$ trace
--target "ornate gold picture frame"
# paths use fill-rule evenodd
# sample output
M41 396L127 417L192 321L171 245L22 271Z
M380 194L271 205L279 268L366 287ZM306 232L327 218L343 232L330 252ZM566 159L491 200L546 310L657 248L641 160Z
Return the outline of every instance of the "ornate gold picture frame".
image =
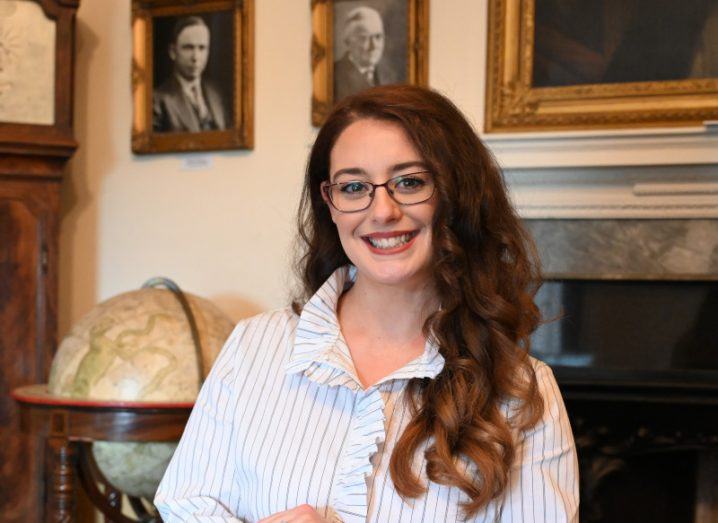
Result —
M718 3L705 0L702 11L682 9L680 2L658 2L653 9L640 11L641 0L593 2L596 13L587 13L584 4L572 15L569 5L558 0L538 2L534 0L489 0L487 78L485 132L490 133L700 125L704 121L718 119L718 51Z
M313 87L312 106L312 123L316 126L321 125L333 106L343 95L351 94L372 85L403 83L428 85L428 40L429 0L311 0L312 34L311 61ZM364 53L373 53L373 57L365 56L368 63L364 64L352 54L354 48L364 46Z
M139 154L237 149L251 149L253 145L254 63L254 0L132 0L133 58L132 82L134 106L132 133L132 151Z

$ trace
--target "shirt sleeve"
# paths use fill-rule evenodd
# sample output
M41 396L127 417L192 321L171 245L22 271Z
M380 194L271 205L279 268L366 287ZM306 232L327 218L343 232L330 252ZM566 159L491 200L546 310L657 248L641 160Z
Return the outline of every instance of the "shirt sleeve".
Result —
M501 512L500 521L506 523L529 521L536 523L578 523L579 484L577 456L571 428L560 393L551 369L543 363L538 363L536 370L539 390L544 400L544 413L542 419L524 435L517 448L517 461L510 473L508 489Z
M231 511L238 506L239 498L234 479L234 461L229 454L234 434L233 414L237 403L235 385L241 352L239 348L243 335L244 328L241 322L226 342L201 389L180 441L160 484L154 500L155 505L166 523L181 522L242 522Z

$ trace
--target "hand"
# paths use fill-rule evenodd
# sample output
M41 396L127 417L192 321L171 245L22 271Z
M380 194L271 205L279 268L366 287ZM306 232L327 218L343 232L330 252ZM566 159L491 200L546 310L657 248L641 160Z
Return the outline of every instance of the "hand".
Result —
M257 523L328 523L328 521L321 517L314 508L306 504L304 504L292 509L274 514L262 519Z

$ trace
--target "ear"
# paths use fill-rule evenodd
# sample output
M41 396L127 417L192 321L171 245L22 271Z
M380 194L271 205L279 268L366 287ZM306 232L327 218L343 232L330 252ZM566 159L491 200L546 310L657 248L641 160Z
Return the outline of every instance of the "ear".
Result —
M176 46L174 43L169 45L169 55L172 61L174 62L176 59L177 57Z
M329 182L325 181L320 184L320 193L322 198L325 203L326 204L331 207L331 205L325 189L326 185Z
M330 201L324 188L328 182L324 181L320 186L320 193L325 204L328 207L332 221L336 224L336 215L337 211L334 208Z

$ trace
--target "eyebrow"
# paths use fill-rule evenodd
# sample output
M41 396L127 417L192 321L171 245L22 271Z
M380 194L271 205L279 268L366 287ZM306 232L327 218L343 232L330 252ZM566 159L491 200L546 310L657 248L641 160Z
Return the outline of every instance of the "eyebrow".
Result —
M428 170L428 165L423 161L418 160L416 161L402 162L391 167L389 171L392 173L397 173L412 167L417 167ZM338 170L330 176L332 180L341 175L368 175L367 171L358 167L351 167Z

